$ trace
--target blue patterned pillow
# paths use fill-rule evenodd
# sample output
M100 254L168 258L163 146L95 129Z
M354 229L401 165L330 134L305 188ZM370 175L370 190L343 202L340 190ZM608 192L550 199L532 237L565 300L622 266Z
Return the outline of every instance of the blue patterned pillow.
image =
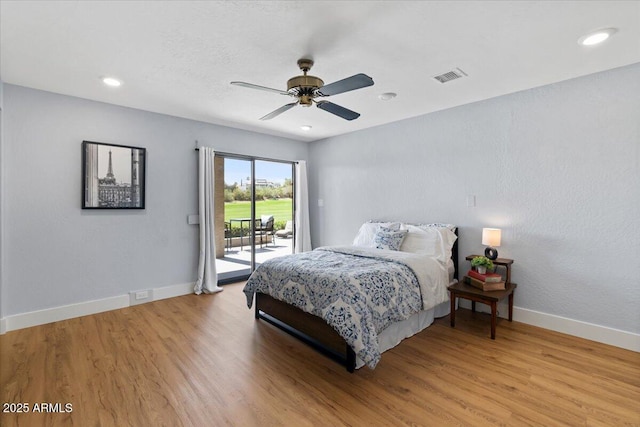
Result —
M407 233L407 230L396 230L389 228L383 227L379 227L379 228L374 237L374 241L376 248L381 249L391 250L398 251Z

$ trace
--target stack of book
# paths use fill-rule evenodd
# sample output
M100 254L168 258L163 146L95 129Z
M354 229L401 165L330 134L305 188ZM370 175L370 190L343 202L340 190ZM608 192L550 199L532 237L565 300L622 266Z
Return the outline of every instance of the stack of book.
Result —
M469 270L467 274L464 278L465 283L485 291L504 290L505 288L505 283L502 278L502 276L496 273L491 273L481 274L474 270Z

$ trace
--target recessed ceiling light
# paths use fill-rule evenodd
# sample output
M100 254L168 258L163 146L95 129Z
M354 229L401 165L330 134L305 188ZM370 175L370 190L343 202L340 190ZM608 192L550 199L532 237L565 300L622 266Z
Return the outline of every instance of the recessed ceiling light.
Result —
M121 86L122 82L119 80L112 77L106 77L102 78L103 83L109 86L113 87L117 87Z
M303 131L310 131L312 128L312 126L310 125L304 125L300 127Z
M380 99L385 101L390 100L396 97L397 95L396 93L390 92L386 92L388 93L383 93L378 96L379 98Z
M578 43L585 46L590 46L598 44L603 42L607 39L612 35L618 31L616 28L608 28L604 29L601 29L588 34L582 37L578 41Z

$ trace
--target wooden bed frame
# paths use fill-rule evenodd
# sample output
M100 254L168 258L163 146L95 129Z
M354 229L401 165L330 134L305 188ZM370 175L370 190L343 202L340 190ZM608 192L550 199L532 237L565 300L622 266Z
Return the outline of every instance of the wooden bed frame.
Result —
M292 335L313 347L320 352L345 366L348 372L353 373L355 369L356 359L355 352L336 331L321 318L262 293L257 292L255 296L255 318L264 320ZM452 258L454 265L454 278L458 279L458 238L452 248ZM457 228L454 234L458 235Z

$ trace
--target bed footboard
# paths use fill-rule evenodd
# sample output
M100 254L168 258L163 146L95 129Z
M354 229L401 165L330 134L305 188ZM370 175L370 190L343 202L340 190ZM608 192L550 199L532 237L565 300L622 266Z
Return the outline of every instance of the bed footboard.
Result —
M255 318L264 320L292 335L313 347L320 352L344 365L349 372L355 372L355 353L339 334L322 319L262 293L255 293Z

